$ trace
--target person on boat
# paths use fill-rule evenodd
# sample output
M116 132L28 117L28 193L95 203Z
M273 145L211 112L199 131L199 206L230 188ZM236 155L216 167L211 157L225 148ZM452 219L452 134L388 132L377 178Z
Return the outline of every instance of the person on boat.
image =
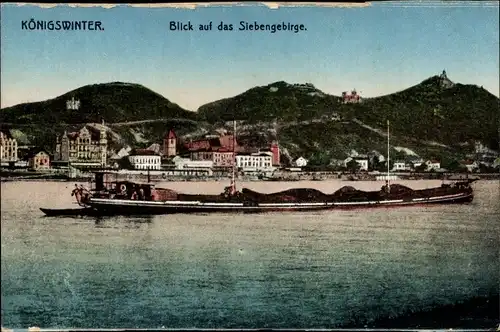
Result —
M386 193L390 193L390 191L389 180L387 180L389 179L385 180L385 186L382 188L384 189Z
M71 196L75 196L76 202L77 200L78 205L83 206L88 202L90 197L90 193L89 192L84 194L84 188L82 187L78 187L77 183L76 185L75 183L75 189L72 191Z
M75 196L80 190L77 184L75 184L75 188L73 190L71 194L71 196Z
M81 205L81 196L80 189L76 183L75 186L75 187L71 193L71 196L75 196L75 198L78 204Z
M140 200L145 200L145 198L144 189L142 188L139 189L138 198Z
M133 192L131 198L132 200L136 200L138 199L138 195L137 190L133 190L135 191Z
M236 189L236 185L234 181L232 180L231 179L230 188L230 195L232 196L236 195L237 190Z

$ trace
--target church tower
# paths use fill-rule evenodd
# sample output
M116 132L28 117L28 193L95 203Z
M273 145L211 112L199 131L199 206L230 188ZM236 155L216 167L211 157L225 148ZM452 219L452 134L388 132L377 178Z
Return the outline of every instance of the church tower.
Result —
M279 145L277 141L273 141L271 145L270 149L272 153L272 165L275 166L279 166L280 164L280 152Z
M100 139L99 144L100 148L101 164L102 168L107 166L107 143L106 128L104 124L104 118L102 121L102 127L100 130Z
M174 131L170 130L165 136L163 140L163 153L164 157L170 157L175 156L177 155L176 148L177 137Z
M56 161L58 161L62 159L61 156L61 141L60 136L58 133L56 136L56 143L54 159Z

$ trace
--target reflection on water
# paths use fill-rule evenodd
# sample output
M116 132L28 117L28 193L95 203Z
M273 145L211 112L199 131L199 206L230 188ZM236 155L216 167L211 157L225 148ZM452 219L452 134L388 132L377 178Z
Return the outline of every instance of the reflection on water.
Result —
M106 216L86 217L82 217L88 220L93 220L96 227L107 228L112 228L110 227L119 228L140 228L141 224L147 223L151 223L154 217L149 215L143 216L131 216L127 217L121 216Z
M451 303L497 290L499 261L500 188L498 182L480 182L476 184L476 201L468 205L425 207L364 211L328 211L305 213L167 215L151 217L116 217L44 218L38 207L71 207L71 198L65 191L66 183L2 183L2 325L9 327L41 326L46 328L81 327L94 328L146 327L251 328L263 327L330 328L353 322L361 325L382 316L396 316L409 310L422 310L435 305ZM226 184L181 184L184 191L205 190L211 185L213 192ZM315 182L313 184L335 189L344 184ZM280 190L286 185L273 183L269 191ZM361 182L366 187L380 185Z

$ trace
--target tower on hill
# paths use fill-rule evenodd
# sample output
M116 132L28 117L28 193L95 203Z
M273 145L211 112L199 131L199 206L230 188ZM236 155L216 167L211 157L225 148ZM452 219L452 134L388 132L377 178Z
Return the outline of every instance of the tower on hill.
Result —
M440 81L440 86L443 88L449 88L453 86L454 84L447 76L446 72L444 69L439 77Z

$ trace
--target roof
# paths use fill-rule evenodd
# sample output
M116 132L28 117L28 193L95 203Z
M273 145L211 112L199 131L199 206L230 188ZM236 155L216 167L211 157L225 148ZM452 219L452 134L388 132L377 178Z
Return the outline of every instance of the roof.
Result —
M71 129L75 131L66 133L67 137L73 140L77 138L78 138L80 131L84 128L86 128L89 132L92 140L96 141L100 139L100 130L91 126L84 125L86 126L78 127L71 126Z
M172 129L164 136L169 139L173 139L177 138L177 137L174 131Z
M204 139L200 139L192 141L186 142L185 145L190 151L210 151L212 147L220 147L220 142L218 138L206 138Z
M39 147L35 147L35 148L30 149L27 153L25 157L26 158L32 158L38 154L38 153L43 152L50 156L50 153L46 150L43 148Z
M129 154L132 156L137 155L159 155L154 151L146 149L136 149L132 151L133 152Z
M231 152L232 154L233 150L231 149L226 147L222 147L218 148L217 147L210 149L215 152Z
M468 165L472 165L476 162L473 160L465 160L461 162L461 164Z
M13 137L10 131L11 130L2 130L0 131L6 138L7 139L12 139Z
M161 144L155 143L153 143L153 144L149 146L149 147L145 149L148 150L156 152L154 153L160 154L160 153L162 149L160 145Z
M141 185L150 186L154 186L154 183L143 182L133 181L124 180L121 180L117 181L108 181L108 183L113 183L130 184Z
M272 157L268 154L263 152L259 153L246 152L242 152L237 154L240 156L248 156L259 157L259 156Z

